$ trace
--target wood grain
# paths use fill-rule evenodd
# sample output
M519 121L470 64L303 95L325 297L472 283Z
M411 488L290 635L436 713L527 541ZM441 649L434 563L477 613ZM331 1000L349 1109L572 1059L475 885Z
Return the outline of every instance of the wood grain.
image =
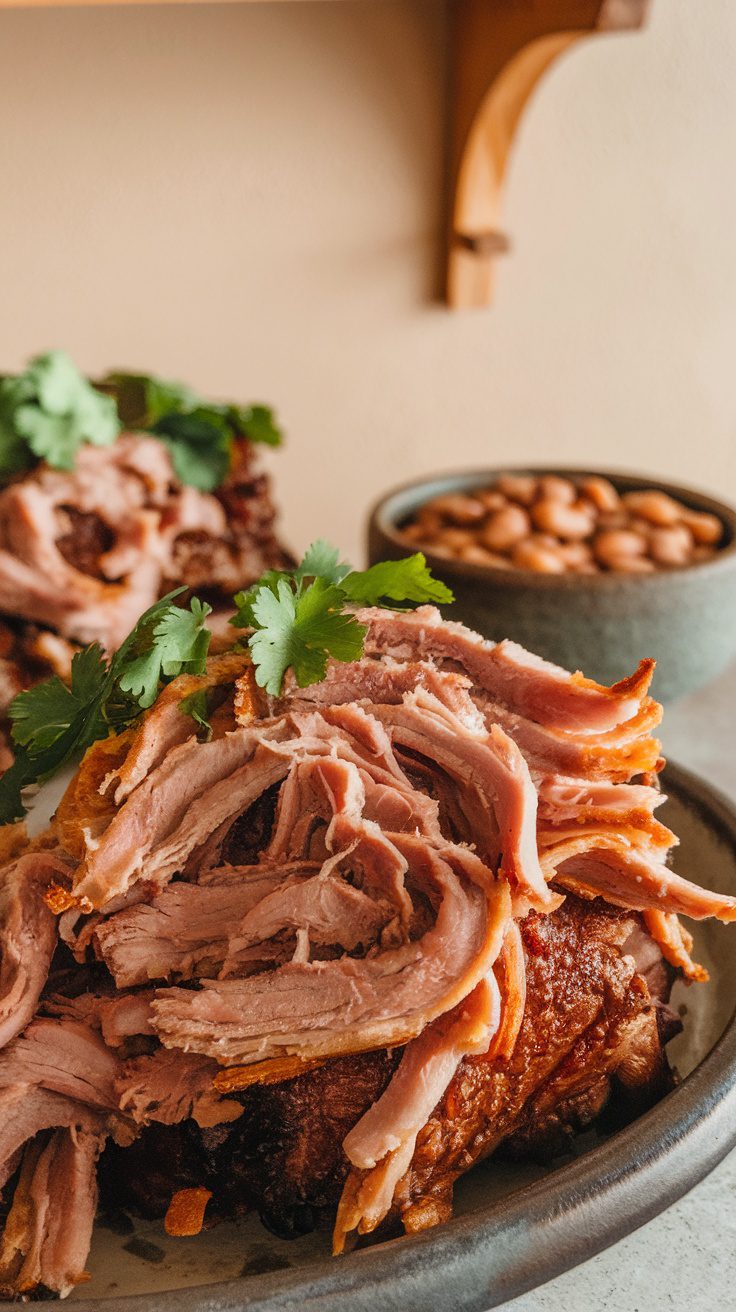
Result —
M451 112L450 209L447 298L451 308L481 307L489 304L492 296L495 258L509 248L509 241L500 229L503 186L515 132L528 99L550 65L580 39L597 33L630 30L642 25L649 0L455 0L451 15Z

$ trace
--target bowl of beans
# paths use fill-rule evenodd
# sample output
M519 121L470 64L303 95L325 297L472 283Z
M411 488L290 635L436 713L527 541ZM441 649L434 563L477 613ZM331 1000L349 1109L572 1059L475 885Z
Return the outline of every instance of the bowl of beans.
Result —
M655 695L669 701L715 678L736 655L736 509L695 490L640 476L573 469L480 470L422 480L388 493L373 509L369 524L369 553L371 562L422 550L435 572L451 586L457 600L449 612L492 639L511 638L568 669L580 669L608 684L628 674L643 655L656 657Z

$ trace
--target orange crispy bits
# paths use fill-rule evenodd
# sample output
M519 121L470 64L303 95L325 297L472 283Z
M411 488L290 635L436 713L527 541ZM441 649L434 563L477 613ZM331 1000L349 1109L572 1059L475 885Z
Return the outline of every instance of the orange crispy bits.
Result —
M241 725L251 724L255 719L264 714L266 707L264 694L255 682L255 672L252 663L247 664L235 683L235 696L234 707L236 721Z
M199 1186L179 1190L173 1194L164 1221L164 1227L167 1234L178 1237L194 1236L199 1234L203 1227L205 1211L212 1194L207 1188Z
M106 828L115 813L116 807L111 793L101 794L100 789L104 779L124 762L135 733L129 729L121 733L95 742L86 752L58 807L54 821L54 828L62 847L78 860L82 860L86 850L85 831L98 834Z
M295 1056L286 1056L244 1066L224 1068L213 1078L213 1086L221 1093L230 1093L250 1086L255 1083L266 1084L278 1083L323 1065L327 1058L318 1058L303 1060Z
M50 911L55 915L59 915L70 909L79 905L79 901L71 891L62 885L52 882L44 895L44 900Z

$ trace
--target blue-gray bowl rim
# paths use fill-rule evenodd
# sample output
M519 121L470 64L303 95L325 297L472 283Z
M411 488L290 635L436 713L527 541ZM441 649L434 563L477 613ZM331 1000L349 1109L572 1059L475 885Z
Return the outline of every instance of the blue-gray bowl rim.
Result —
M665 1209L707 1175L736 1144L736 1011L714 1046L697 1067L655 1107L572 1163L477 1212L461 1216L433 1230L359 1250L346 1259L329 1259L300 1270L281 1271L214 1284L105 1299L80 1305L106 1312L293 1312L376 1312L425 1312L428 1305L459 1312L485 1312L549 1280L619 1240ZM731 848L736 849L736 807L720 792L683 767L669 763L665 771L666 789L691 801Z

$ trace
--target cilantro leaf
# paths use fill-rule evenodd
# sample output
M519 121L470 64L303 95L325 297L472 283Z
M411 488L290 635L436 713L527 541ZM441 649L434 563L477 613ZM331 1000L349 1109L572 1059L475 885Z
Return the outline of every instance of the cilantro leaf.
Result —
M235 615L229 620L229 624L238 629L244 629L257 627L257 622L253 613L253 604L259 591L263 588L268 588L276 595L279 581L284 580L288 583L295 576L284 571L268 570L252 585L246 590L238 592L233 599L237 609Z
M324 539L317 539L308 548L302 560L294 573L295 578L300 580L306 577L320 577L334 584L339 584L345 576L351 573L352 567L345 562L339 563L340 551L333 547Z
M248 642L256 669L256 682L274 696L280 694L286 669L292 668L299 687L303 687L324 677L329 655L346 662L361 656L366 629L350 615L343 612L343 598L340 589L319 578L302 591L294 589L286 579L278 580L275 593L268 587L259 588L252 604L252 612L258 628Z
M19 406L28 399L30 392L21 379L8 377L0 380L0 474L13 474L29 468L33 462L33 456L26 440L18 431L15 424L15 414Z
M452 602L453 596L449 589L433 577L421 552L403 560L382 562L365 571L353 571L347 563L341 562L339 551L321 538L311 544L297 568L291 573L269 570L249 589L235 595L236 613L230 622L237 628L254 630L248 641L256 672L256 682L274 697L280 694L286 669L291 668L300 687L323 679L329 657L345 662L361 658L366 630L353 616L351 608L358 605L383 605L392 602Z
M65 762L79 757L92 742L133 723L154 700L163 683L183 672L203 673L211 635L204 624L211 607L193 597L187 610L172 603L185 589L179 588L153 605L143 616L108 663L98 643L74 655L69 688L56 675L18 695L9 706L16 761L0 779L0 824L8 823L24 815L22 791L25 786L50 778Z
M69 726L80 709L80 704L69 688L55 675L35 688L21 693L13 699L9 708L14 742L23 746L32 746L35 751L41 751L53 744Z
M71 690L76 699L83 704L93 699L102 689L106 671L106 664L103 650L99 642L94 642L84 649L74 654L71 666Z
M204 673L211 633L203 626L213 607L193 596L188 610L173 606L169 607L154 629L154 639L162 654L162 671L167 678L182 672L197 674Z
M150 433L163 441L168 448L178 479L203 491L213 491L225 480L230 466L234 439L241 437L273 446L280 445L282 435L271 409L263 405L242 406L207 401L183 384L146 375L117 372L109 375L104 384L115 391L120 418L127 427Z
M16 394L17 400L12 412L12 428L19 441L24 440L31 452L55 468L71 470L80 446L87 443L103 446L113 443L121 429L114 400L97 391L79 372L64 352L55 351L37 357L16 383L21 385Z
M101 647L96 643L74 656L72 662L71 687L67 687L57 675L14 697L9 708L14 743L29 749L32 754L38 754L50 747L67 731L74 721L99 694L107 671Z
M228 416L237 434L246 437L251 441L275 447L280 445L283 439L283 434L278 426L272 409L262 404L255 404L248 407L236 407L232 406L227 408Z
M127 664L118 681L119 688L133 697L141 708L150 707L156 698L161 677L169 678L184 672L203 674L211 635L204 627L204 621L213 608L193 597L189 611L171 604L152 628L149 646Z
M13 823L23 818L26 813L22 798L22 789L35 780L33 768L27 756L22 749L17 749L13 764L5 771L0 780L0 826Z
M209 720L208 690L202 689L190 694L179 702L179 710L184 714L189 716L208 738L213 730Z
M224 482L230 467L232 440L224 420L218 417L208 417L207 411L195 410L189 414L168 414L158 421L151 430L154 435L161 438L169 452L175 473L181 482L195 487L200 491L211 492Z
M372 606L382 605L385 599L396 602L426 603L431 602L445 604L454 601L453 594L446 585L432 576L423 554L419 552L401 560L380 562L365 571L351 572L341 581L341 587L350 601L356 604Z

